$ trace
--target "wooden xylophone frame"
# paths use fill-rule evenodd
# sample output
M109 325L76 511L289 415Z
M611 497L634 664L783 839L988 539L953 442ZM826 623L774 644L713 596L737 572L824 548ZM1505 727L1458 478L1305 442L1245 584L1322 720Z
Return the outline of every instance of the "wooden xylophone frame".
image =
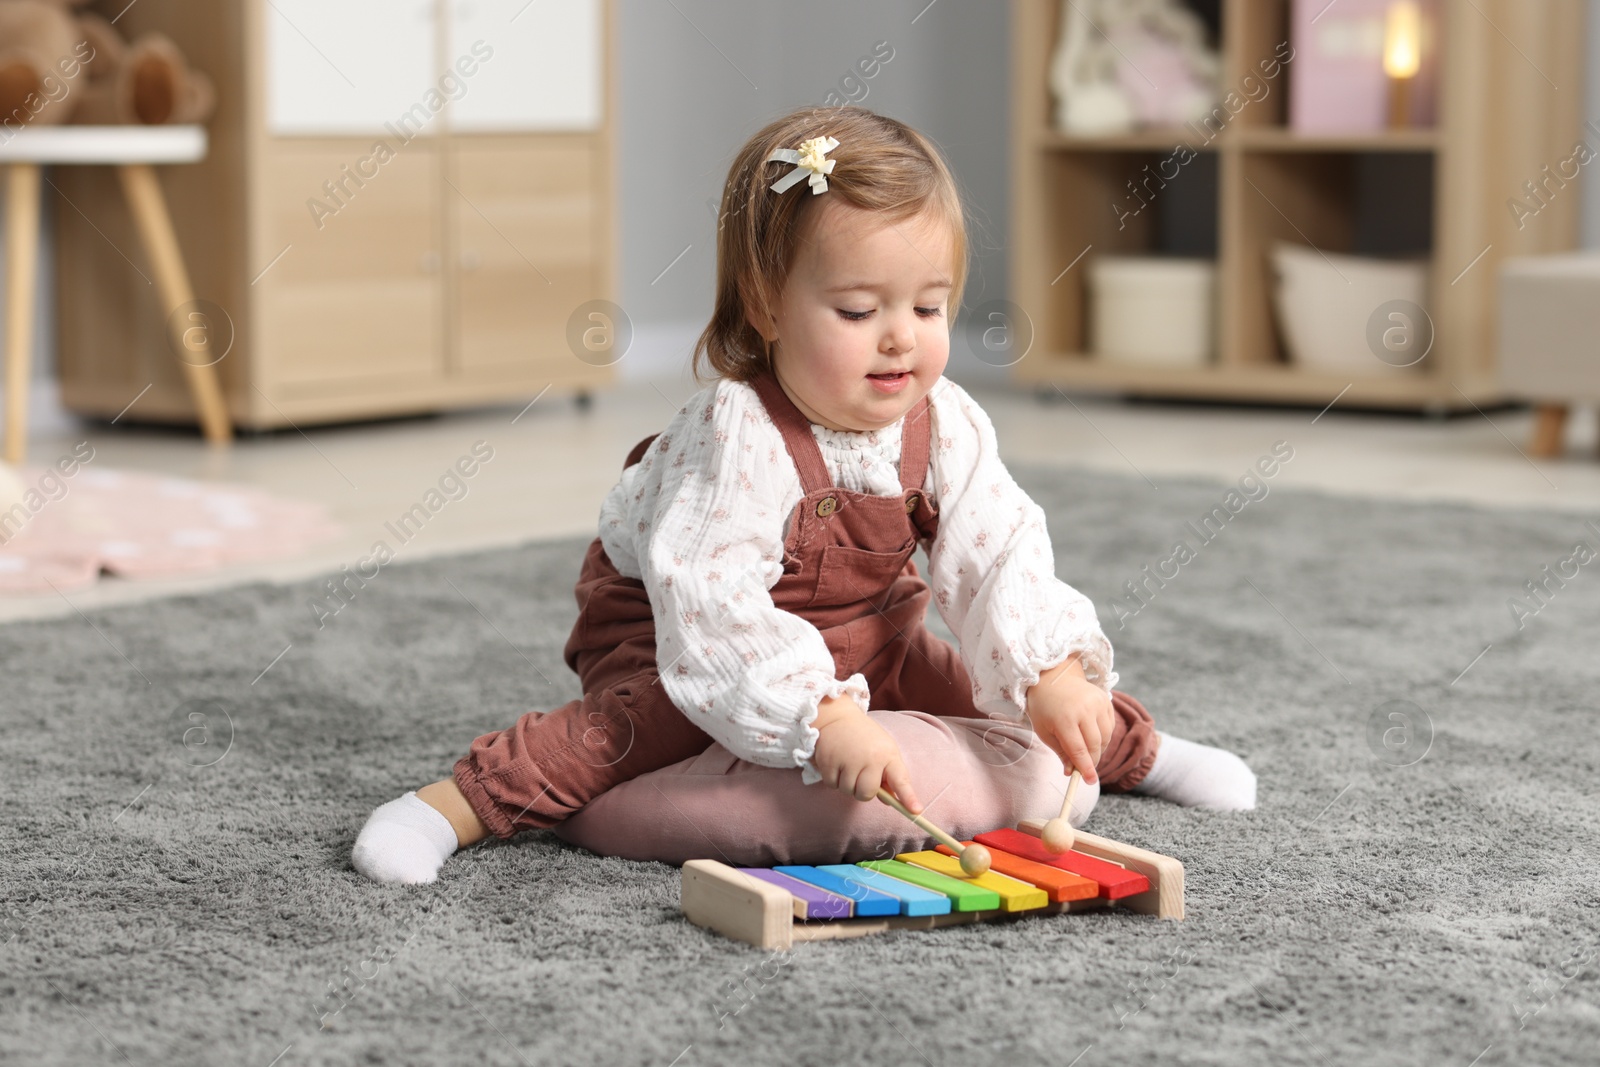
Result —
M684 916L697 925L761 949L783 951L800 942L859 937L895 930L922 930L987 921L1118 907L1180 922L1184 916L1184 869L1179 860L1078 830L1073 850L1122 865L1149 878L1150 890L1112 902L1100 899L1054 903L1020 912L990 910L927 916L896 916L807 921L795 921L796 899L781 887L749 876L730 866L711 860L690 860L682 866L681 907ZM1044 820L1024 820L1017 829L1038 837Z

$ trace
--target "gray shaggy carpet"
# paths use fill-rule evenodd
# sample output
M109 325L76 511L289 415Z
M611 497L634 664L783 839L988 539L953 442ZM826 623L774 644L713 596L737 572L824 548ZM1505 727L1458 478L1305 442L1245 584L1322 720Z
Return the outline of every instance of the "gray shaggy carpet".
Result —
M1090 823L1097 832L1179 857L1188 867L1188 920L1178 925L1119 913L1056 917L811 945L775 958L699 930L678 916L676 869L595 857L539 832L469 850L427 888L377 887L351 870L348 850L371 807L443 774L473 736L578 692L560 660L582 544L572 540L386 568L319 632L308 607L318 583L245 588L0 628L0 744L5 755L0 834L0 1060L30 1064L654 1064L1099 1065L1122 1064L1559 1064L1600 1062L1600 885L1597 808L1600 563L1567 562L1579 542L1600 547L1592 516L1411 505L1276 489L1228 498L1226 485L1033 470L1017 474L1050 514L1060 573L1094 596L1115 645L1123 682L1171 732L1240 751L1261 777L1258 811L1219 816L1143 798L1105 797ZM1187 523L1235 506L1208 544Z

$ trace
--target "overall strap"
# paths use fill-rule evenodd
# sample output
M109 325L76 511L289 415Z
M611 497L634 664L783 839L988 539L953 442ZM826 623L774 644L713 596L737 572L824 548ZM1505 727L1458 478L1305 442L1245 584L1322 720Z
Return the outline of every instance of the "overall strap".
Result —
M928 397L924 396L904 417L902 424L902 441L899 467L902 490L921 490L931 460L931 405Z
M781 432L786 448L797 468L803 491L806 495L832 486L832 480L820 449L812 432L810 422L791 401L773 375L765 373L750 381L769 416Z

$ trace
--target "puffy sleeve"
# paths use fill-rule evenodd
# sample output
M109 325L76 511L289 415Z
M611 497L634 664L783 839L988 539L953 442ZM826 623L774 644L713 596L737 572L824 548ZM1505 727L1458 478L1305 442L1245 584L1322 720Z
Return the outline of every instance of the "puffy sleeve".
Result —
M749 385L725 382L699 396L653 444L639 482L643 492L636 510L640 568L653 606L661 682L675 705L704 731L741 759L769 767L806 767L806 781L817 780L809 764L818 736L813 724L821 698L849 694L865 711L870 694L862 674L836 681L834 659L815 625L775 606L769 591L782 575L784 519L803 494L781 437Z
M938 387L932 405L934 496L940 512L937 534L929 549L930 583L939 612L958 640L962 659L972 677L975 705L989 716L1022 718L1027 692L1042 673L1078 652L1087 678L1109 691L1116 683L1110 643L1101 628L1089 598L1055 576L1054 557L1042 509L1015 483L998 455L996 437L986 413L962 390L948 379Z

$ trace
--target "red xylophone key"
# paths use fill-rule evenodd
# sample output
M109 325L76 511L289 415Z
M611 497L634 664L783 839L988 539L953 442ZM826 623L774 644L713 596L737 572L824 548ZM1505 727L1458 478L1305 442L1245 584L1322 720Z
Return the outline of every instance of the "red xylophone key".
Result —
M1040 863L1092 879L1100 885L1100 895L1109 901L1149 891L1150 885L1146 876L1106 861L1075 851L1058 854L1050 852L1038 838L1013 829L1001 829L977 835L975 840L987 846L1036 863Z

